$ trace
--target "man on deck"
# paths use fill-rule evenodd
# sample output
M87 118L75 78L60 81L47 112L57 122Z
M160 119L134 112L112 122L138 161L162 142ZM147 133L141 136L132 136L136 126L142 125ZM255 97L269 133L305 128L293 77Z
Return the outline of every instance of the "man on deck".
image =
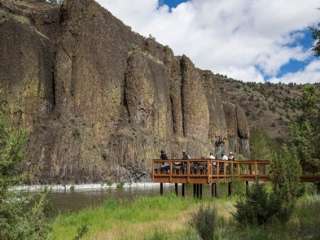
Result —
M162 165L161 166L161 172L169 173L168 172L170 168L170 166L168 162L168 161L164 161ZM168 157L164 150L161 150L160 155L160 159L163 160L168 160Z

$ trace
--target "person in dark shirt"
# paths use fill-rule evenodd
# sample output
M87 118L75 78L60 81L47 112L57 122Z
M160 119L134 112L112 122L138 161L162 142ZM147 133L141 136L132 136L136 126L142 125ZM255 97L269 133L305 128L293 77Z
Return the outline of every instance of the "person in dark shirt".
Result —
M160 154L161 152L160 157L160 159L163 160L168 160L168 157L164 150L161 150Z
M183 155L182 159L184 160L188 160L192 157L188 156L190 155L185 152L187 151L183 151L182 154Z
M168 162L169 161L164 161L161 166L161 172L168 173L170 168L170 166ZM163 160L168 160L168 157L165 151L163 150L161 150L160 155L160 159Z

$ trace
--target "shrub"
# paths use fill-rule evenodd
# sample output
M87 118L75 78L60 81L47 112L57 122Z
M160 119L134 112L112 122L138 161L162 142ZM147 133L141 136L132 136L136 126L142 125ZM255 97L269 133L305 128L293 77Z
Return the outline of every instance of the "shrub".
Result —
M194 214L191 220L191 226L195 228L195 229L199 235L203 240L212 240L214 236L215 229L215 225L217 221L217 214L215 209L211 207L205 207L201 206L199 210Z
M235 219L242 225L262 225L268 223L272 219L278 219L283 222L287 221L292 211L292 206L285 206L279 197L275 194L273 192L269 193L266 190L261 184L255 183L249 190L248 194L245 199L240 199L236 204L236 211L234 214Z

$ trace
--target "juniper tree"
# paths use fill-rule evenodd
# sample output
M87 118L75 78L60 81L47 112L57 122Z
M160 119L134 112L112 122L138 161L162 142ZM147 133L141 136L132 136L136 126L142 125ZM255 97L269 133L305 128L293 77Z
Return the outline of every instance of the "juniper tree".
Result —
M9 188L20 182L22 179L21 169L20 164L23 159L26 140L26 134L24 130L11 124L8 112L4 110L3 100L0 105L0 240L38 240L45 239L48 232L48 228L45 219L44 209L46 201L46 195L41 195L37 198L32 197L30 194L17 193L9 190Z

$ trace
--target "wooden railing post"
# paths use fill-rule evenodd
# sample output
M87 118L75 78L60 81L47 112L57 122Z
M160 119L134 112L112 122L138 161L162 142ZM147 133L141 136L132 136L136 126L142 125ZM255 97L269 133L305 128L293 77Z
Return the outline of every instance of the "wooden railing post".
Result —
M211 181L209 180L211 180L212 170L212 162L213 161L209 160L207 162L207 171L208 181L208 185Z
M173 168L173 161L171 160L169 161L170 169L170 176L169 174L170 178L170 184L172 182Z
M154 176L155 172L154 165L154 160L152 160L152 179L154 182Z
M190 181L190 161L187 161L187 183L191 182Z
M255 161L255 177L257 178L259 176L258 171L258 163L259 162Z
M241 171L240 167L241 167L239 162L238 161L237 166L238 177L240 177L241 173Z

